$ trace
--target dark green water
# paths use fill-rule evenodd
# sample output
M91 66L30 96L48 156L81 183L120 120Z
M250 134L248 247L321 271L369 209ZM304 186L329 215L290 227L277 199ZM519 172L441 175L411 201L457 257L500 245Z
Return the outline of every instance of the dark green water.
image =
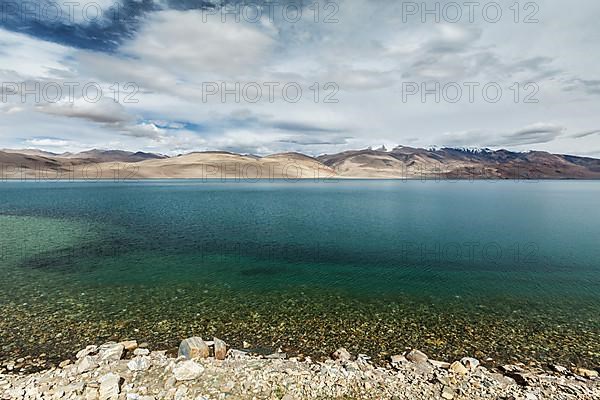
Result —
M552 361L588 365L600 364L600 182L418 182L374 181L225 183L194 181L149 181L132 183L34 182L0 182L0 360L45 353L50 361L66 357L85 344L133 338L161 348L176 346L181 338L191 334L222 337L236 347L244 340L266 350L280 346L288 351L320 356L342 345L380 359L414 346L444 360L468 354L500 361Z

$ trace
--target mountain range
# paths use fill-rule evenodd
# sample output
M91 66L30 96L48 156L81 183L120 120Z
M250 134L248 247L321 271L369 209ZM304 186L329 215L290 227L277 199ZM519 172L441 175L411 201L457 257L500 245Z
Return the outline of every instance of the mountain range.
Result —
M276 178L301 179L350 178L379 179L600 179L600 159L556 154L541 151L515 152L504 150L445 148L428 149L399 146L389 151L384 148L376 149L352 150L314 157L298 153L284 153L262 156L217 151L195 152L170 157L161 154L95 149L83 152L58 154L34 149L12 150L8 149L0 150L0 171L2 179L142 179L201 178L254 180Z

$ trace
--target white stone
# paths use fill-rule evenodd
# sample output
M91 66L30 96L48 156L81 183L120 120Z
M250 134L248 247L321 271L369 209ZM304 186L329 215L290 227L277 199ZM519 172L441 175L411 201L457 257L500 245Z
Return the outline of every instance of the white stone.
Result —
M139 348L134 350L133 354L137 356L146 356L150 354L150 350L149 350L145 348Z
M444 386L444 387L441 394L442 399L451 400L454 398L454 392L450 387L446 386Z
M449 368L451 364L447 362L432 360L428 360L434 367L442 369L447 369Z
M81 374L82 373L90 371L98 367L98 365L97 356L91 356L87 355L82 358L79 361L77 365L77 373Z
M392 355L390 358L390 360L392 364L396 364L403 363L408 361L404 355Z
M173 369L173 373L176 380L179 381L193 380L198 378L204 371L204 367L192 360L189 360L178 363Z
M114 361L118 361L121 359L124 349L124 345L117 343L107 343L100 346L98 350L99 358L100 356L100 361L105 361L109 362Z
M462 364L472 372L475 371L480 364L479 360L469 357L465 357L460 360Z
M120 375L113 373L108 373L100 378L99 399L102 400L117 400L119 395L119 387Z
M94 388L89 387L85 389L84 395L84 399L87 400L97 400L98 398L98 390Z
M127 365L130 371L144 371L150 368L151 362L150 358L145 356L137 356L130 360Z
M407 359L412 362L419 363L426 362L428 359L427 355L420 351L415 349L416 350L412 350L407 354L406 355L406 359Z
M467 375L469 371L461 362L457 361L455 361L450 365L449 370L457 374L463 375Z
M76 355L76 359L77 357L79 359L91 354L96 353L98 348L94 345L89 345L91 346L88 346L84 349L80 350Z
M187 387L183 386L181 386L176 390L174 400L184 400L186 399L186 395L188 391Z

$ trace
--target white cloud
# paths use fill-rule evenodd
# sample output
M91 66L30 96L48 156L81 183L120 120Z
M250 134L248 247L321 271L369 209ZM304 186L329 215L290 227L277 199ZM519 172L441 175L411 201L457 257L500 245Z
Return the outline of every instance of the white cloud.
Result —
M226 24L222 22L219 15L204 15L199 11L178 11L168 10L154 13L149 17L144 26L135 38L120 49L123 53L134 57L139 63L153 65L176 76L182 80L198 81L198 77L206 74L219 77L234 76L238 78L260 67L273 49L274 41L267 31L260 29L261 25L238 23L230 19Z
M56 139L50 138L33 138L25 141L24 143L29 146L45 148L51 147L55 147L62 148L68 146L72 144L69 140Z
M69 69L64 63L64 59L69 55L75 52L74 50L64 46L53 43L32 38L22 33L16 33L0 28L0 72L3 82L11 82L16 79L43 78L55 78L60 72L64 72Z
M123 0L80 0L76 1L64 0L33 0L35 7L29 5L26 12L21 12L23 18L28 18L37 20L44 19L50 21L60 21L67 24L98 24L107 23L112 19L118 18L118 10L122 8Z
M20 80L98 82L106 89L115 83L135 82L140 88L138 104L103 101L97 104L8 104L3 111L1 148L30 139L59 136L69 142L65 146L96 146L107 143L132 150L152 150L166 153L199 149L246 149L256 152L294 150L321 153L371 145L409 143L416 146L441 144L499 146L525 150L532 147L555 152L584 153L590 148L600 148L600 134L578 135L599 130L597 56L600 52L600 37L593 16L600 8L600 3L585 0L567 14L559 3L544 3L540 24L515 24L510 14L503 23L491 24L479 19L474 23L438 24L402 21L400 2L341 1L336 24L314 23L310 14L297 23L252 23L221 22L218 14L204 23L201 12L167 10L168 2L162 2L163 10L147 14L140 22L140 28L112 53L75 49L0 29L0 74L4 80ZM276 103L260 102L255 104L214 101L202 103L200 91L203 81L247 81L297 81L306 87L314 83L336 82L340 88L337 104L315 103L308 89L299 103L289 104L278 97ZM504 91L502 100L494 104L483 101L480 93L475 103L420 101L402 102L401 85L407 81L421 82L434 79L444 82L498 82ZM511 84L533 81L539 85L538 103L514 102Z
M129 114L121 104L105 97L96 102L86 101L83 97L72 101L64 100L57 103L48 103L37 106L38 111L48 114L82 119L94 122L107 124L124 122L134 120L133 116Z

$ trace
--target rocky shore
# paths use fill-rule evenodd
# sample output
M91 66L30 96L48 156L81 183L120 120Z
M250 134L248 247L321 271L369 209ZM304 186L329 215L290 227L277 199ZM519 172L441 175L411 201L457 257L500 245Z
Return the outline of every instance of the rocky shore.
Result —
M574 368L570 369L557 365L550 365L547 370L529 367L522 364L500 366L496 371L485 368L476 358L465 358L449 363L430 359L419 350L411 350L391 357L386 366L375 365L365 354L353 355L341 347L328 360L314 361L307 357L303 358L291 357L280 351L267 355L259 355L252 352L250 343L245 350L231 349L218 337L207 342L196 336L181 341L177 355L169 356L166 351L150 351L144 344L133 341L107 343L100 346L91 345L82 350L71 360L64 360L58 367L31 374L14 374L14 365L5 365L0 371L0 399L169 400L250 399L409 399L414 400L446 399L492 399L521 400L600 399L600 381L597 370Z

